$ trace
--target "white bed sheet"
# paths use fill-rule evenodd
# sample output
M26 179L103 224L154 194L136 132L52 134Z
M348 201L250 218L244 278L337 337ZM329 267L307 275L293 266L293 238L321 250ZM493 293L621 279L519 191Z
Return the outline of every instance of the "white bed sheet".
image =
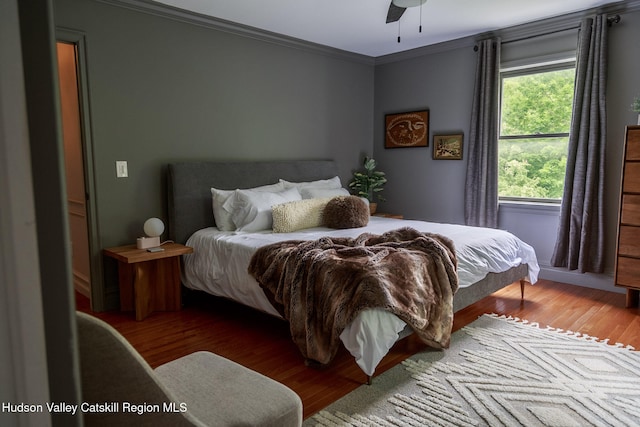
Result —
M467 287L482 279L490 272L499 273L524 263L529 267L528 281L533 284L537 281L539 269L534 249L510 233L502 230L378 217L371 217L368 227L340 230L319 227L290 233L274 233L269 230L255 233L235 232L223 232L214 227L199 230L190 237L186 244L194 248L193 254L184 255L183 282L188 288L205 291L211 294L228 298L278 317L279 313L274 309L253 277L248 274L247 267L252 255L259 247L285 240L313 240L324 236L343 237L355 237L365 232L379 234L402 227L411 227L423 232L439 233L453 240L458 260L459 287ZM396 316L383 310L364 310L341 335L341 339L365 374L371 376L380 361L393 345L406 324Z

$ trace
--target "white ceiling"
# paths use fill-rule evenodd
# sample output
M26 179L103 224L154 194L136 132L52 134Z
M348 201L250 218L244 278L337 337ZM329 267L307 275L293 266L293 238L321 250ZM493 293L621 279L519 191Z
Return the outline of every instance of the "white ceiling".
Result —
M160 3L260 29L335 48L374 57L390 54L411 49L560 15L599 7L620 0L429 0L421 7L408 8L399 23L385 23L390 0L155 0ZM418 31L422 19L422 33ZM401 37L401 43L397 42L398 33Z

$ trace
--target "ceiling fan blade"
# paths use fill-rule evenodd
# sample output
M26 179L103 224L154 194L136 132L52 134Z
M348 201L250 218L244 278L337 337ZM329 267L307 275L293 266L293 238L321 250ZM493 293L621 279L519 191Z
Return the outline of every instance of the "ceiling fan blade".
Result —
M396 6L391 1L389 8L386 20L386 23L389 23L398 21L403 14L405 12L406 8Z

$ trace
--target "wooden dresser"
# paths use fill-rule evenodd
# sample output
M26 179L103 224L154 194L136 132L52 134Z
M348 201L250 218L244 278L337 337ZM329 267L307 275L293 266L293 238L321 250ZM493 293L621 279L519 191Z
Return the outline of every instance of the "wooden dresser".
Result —
M627 307L634 307L638 306L640 291L640 126L627 126L625 136L625 144L622 173L621 196L619 218L616 261L614 285L627 288L627 298L626 303Z

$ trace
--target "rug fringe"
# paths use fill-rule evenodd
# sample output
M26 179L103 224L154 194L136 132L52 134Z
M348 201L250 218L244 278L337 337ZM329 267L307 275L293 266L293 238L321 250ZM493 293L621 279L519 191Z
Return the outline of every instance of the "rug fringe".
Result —
M543 329L559 333L588 341L599 343L619 348L623 348L632 351L636 351L635 347L621 343L610 344L610 339L608 338L602 339L578 332L567 330L566 331L560 328L555 328L548 325ZM479 317L485 316L518 324L530 326L540 329L540 324L537 322L531 322L525 319L521 319L518 317L509 316L502 314L502 315L494 313L487 313Z
M382 427L437 426L464 427L506 425L594 425L637 426L640 413L640 353L627 352L634 347L611 343L589 335L540 325L523 319L493 313L455 332L450 350L442 352L425 351L401 362L402 367L395 367L380 376L380 380L372 386L362 386L333 409L323 410L304 423L305 427Z

